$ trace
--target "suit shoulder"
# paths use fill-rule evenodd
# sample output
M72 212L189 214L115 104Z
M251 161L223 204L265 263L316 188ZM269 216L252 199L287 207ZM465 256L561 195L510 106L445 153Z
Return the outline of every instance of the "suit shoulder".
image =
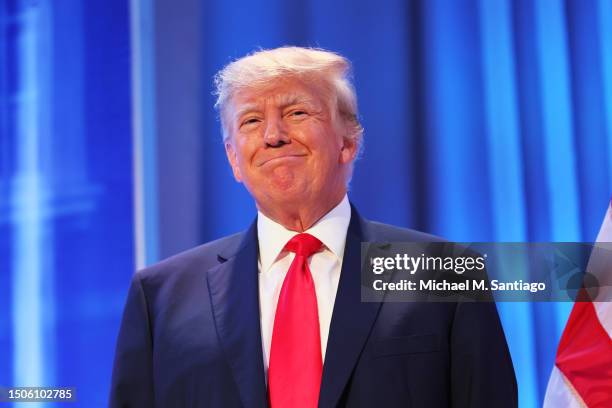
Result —
M367 221L367 227L370 233L369 236L374 238L375 240L397 242L447 242L446 239L427 233L415 230L382 223L374 221Z
M221 254L230 254L236 251L242 241L245 232L242 232L220 238L179 253L138 271L137 274L141 280L154 280L165 279L170 274L174 275L178 273L190 271L195 269L205 271L216 265L220 262L219 258Z

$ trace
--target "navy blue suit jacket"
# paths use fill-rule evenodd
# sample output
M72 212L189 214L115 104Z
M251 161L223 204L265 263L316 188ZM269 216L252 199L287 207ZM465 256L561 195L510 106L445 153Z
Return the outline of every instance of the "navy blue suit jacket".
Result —
M135 274L129 292L117 344L110 399L110 407L267 407L267 395L264 374L258 293L258 251L256 222L247 231L211 242L171 258ZM353 209L347 236L343 265L330 328L319 401L321 407L517 407L517 388L513 367L494 303L381 303L361 302L360 281L360 242L437 241L433 236L365 220Z

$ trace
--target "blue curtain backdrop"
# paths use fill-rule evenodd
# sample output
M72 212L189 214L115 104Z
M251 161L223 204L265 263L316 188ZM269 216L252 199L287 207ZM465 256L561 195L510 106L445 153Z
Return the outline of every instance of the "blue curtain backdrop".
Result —
M322 47L342 53L352 61L365 136L365 151L356 168L349 197L367 218L427 231L457 241L593 241L612 192L612 3L608 0L426 0L373 2L369 1L123 0L102 1L0 0L0 351L0 385L76 385L81 406L105 406L112 356L123 301L135 262L148 264L192 246L245 228L255 217L254 204L242 186L234 182L225 160L212 94L212 75L226 63L256 49L290 44ZM557 343L572 304L498 304L518 377L521 408L541 406ZM132 212L132 188L137 192L136 214ZM132 146L132 122L136 123L136 145Z

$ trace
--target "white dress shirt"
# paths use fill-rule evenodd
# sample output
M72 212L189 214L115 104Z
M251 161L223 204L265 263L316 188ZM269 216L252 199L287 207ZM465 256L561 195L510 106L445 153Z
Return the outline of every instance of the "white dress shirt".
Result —
M304 232L312 235L320 240L324 245L323 250L312 255L309 260L309 267L311 271L316 291L319 319L322 356L324 360L333 309L340 276L348 226L350 221L351 209L346 194L342 201L310 228ZM287 272L296 254L283 250L286 243L299 232L289 230L259 212L257 221L259 249L259 291L262 338L266 376L269 364L270 351L276 307L283 282Z

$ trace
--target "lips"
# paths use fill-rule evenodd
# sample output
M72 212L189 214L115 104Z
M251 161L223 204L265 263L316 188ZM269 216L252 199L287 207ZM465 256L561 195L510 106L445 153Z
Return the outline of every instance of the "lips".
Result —
M285 154L272 157L270 157L260 160L257 166L260 167L266 164L272 164L276 162L279 162L287 160L289 160L296 159L307 156L305 154L298 153L294 154Z

